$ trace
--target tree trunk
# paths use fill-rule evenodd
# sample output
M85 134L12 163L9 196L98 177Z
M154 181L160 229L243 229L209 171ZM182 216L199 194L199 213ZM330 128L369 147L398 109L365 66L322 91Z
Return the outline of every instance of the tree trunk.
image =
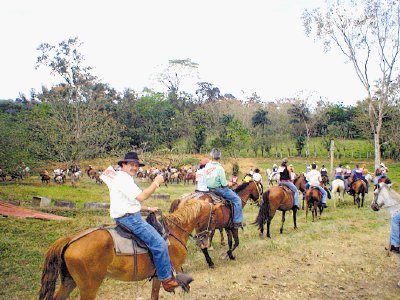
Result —
M375 161L375 169L377 169L379 167L381 158L380 148L380 144L379 140L380 134L379 132L374 132L374 144L375 158L374 163Z

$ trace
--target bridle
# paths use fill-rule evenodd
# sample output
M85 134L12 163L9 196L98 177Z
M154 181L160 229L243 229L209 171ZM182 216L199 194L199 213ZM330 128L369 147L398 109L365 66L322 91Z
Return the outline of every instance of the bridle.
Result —
M209 237L212 231L211 229L210 231L211 224L213 223L214 219L215 212L214 212L212 203L207 202L210 206L210 212L209 214L207 228L193 236L191 233L186 230L181 226L172 220L168 220L168 222L170 222L175 225L175 226L186 234L190 238L196 241L196 245L200 247L201 243ZM188 251L186 246L184 242L183 242L175 235L171 232L169 232L169 235L176 239L185 249L187 251ZM165 218L164 217L161 212L161 218Z

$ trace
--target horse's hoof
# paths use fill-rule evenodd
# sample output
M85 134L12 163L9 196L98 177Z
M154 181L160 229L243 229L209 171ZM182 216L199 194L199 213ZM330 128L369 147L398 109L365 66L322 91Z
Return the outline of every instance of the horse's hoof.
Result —
M210 264L209 267L211 269L215 269L215 265L214 264Z

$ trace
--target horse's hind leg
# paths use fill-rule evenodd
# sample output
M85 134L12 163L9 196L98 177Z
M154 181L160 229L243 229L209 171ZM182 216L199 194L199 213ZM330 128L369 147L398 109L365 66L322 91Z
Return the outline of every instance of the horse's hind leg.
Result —
M75 289L76 285L75 281L71 278L69 274L67 275L63 275L62 273L61 278L61 284L54 298L56 300L63 300L68 299L69 296L71 292Z
M280 234L284 233L283 232L283 227L285 220L285 211L282 211L282 216L281 223Z
M224 240L223 228L221 228L219 229L220 235L220 245L225 246L226 244Z
M228 252L227 253L229 257L231 260L235 260L235 256L233 255L233 251L238 247L239 243L239 241L238 228L234 228L233 230L232 228L231 234L233 237L235 243L234 244L232 248L232 238L230 243Z

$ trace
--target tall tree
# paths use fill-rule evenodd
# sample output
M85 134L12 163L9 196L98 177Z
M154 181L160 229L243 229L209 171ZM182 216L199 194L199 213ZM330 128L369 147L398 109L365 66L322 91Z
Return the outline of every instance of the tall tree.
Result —
M260 108L256 111L255 112L252 118L252 126L256 128L260 128L261 130L260 138L256 138L255 142L259 141L258 142L258 143L261 148L262 156L264 156L264 149L268 149L266 137L267 135L266 130L266 126L271 124L271 122L269 118L268 117L268 111ZM256 142L253 147L256 146L257 144Z
M307 136L307 151L306 155L309 155L309 150L310 128L309 124L310 118L310 111L307 102L302 100L295 100L292 104L290 108L288 109L288 113L291 117L290 122L293 126L293 134L296 139L299 136Z
M91 67L85 65L85 59L80 50L82 43L76 37L60 42L57 46L46 43L41 44L38 49L41 53L37 60L36 69L42 66L49 68L51 73L63 81L50 90L44 89L39 97L42 102L49 104L50 110L46 122L53 130L53 134L46 137L53 146L53 151L57 158L69 163L78 164L83 157L91 157L103 154L108 154L122 146L120 132L124 128L117 125L107 110L106 104L110 104L110 94L114 91L103 85L96 84L96 77L91 74Z
M398 58L400 47L400 2L391 0L337 0L333 1L327 1L326 11L319 8L314 10L304 10L303 18L306 34L322 41L327 52L333 45L338 48L347 59L352 63L357 76L365 89L368 106L369 122L374 136L375 168L379 165L381 158L380 147L380 138L385 109L388 103L393 79L399 77ZM378 68L380 72L373 71Z

